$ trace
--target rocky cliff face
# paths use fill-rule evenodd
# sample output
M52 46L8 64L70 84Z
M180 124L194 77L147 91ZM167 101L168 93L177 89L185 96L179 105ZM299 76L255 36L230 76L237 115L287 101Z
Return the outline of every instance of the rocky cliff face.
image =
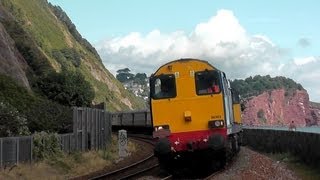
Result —
M25 87L30 90L30 87L29 82L26 76L26 70L28 66L26 61L25 60L16 48L14 42L10 36L5 29L1 22L0 23L0 73L11 77L16 80L19 84ZM0 5L0 18L10 18L5 12L3 8Z
M242 114L243 124L247 125L262 126L288 126L292 120L298 127L302 127L314 125L320 125L320 109L316 107L311 106L309 100L309 96L307 92L303 90L293 90L287 91L283 89L279 89L277 90L273 90L247 99L244 104L245 105L245 109Z
M312 103L311 101L310 106L311 115L315 122L317 122L317 125L320 125L320 104L318 103Z

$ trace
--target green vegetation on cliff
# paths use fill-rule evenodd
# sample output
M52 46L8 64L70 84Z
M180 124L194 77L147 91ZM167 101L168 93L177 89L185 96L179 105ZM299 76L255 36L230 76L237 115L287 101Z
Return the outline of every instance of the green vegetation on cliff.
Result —
M104 66L97 52L94 48L87 40L83 38L67 15L60 7L52 5L45 0L0 0L0 20L1 30L6 37L0 37L0 41L6 44L6 39L13 40L11 47L13 56L19 57L24 64L22 65L17 62L16 66L23 69L31 87L30 91L19 85L14 81L19 77L9 77L0 73L0 136L5 136L24 135L38 131L48 131L62 133L71 131L72 119L71 106L89 106L104 102L108 111L116 111L138 109L144 109L146 106L143 100L137 98L131 93L124 89L122 85ZM0 51L0 57L4 53Z
M285 77L279 76L272 78L271 79L270 75L265 76L255 75L257 76L247 78L244 80L240 80L236 79L232 81L231 82L231 87L238 92L244 98L258 95L266 91L283 88L283 89L287 90L287 93L289 93L293 90L303 90L303 89L302 85L297 83L291 79Z
M38 80L37 83L38 89L40 89L42 94L51 100L63 105L70 106L75 106L79 107L84 106L90 106L91 103L94 97L94 91L88 82L84 80L83 75L78 72L72 72L64 71L60 73L54 72Z
M94 92L93 104L105 102L109 111L136 109L141 109L145 108L144 102L134 96L123 88L123 87L104 66L97 52L87 40L83 38L67 15L60 7L52 5L45 0L2 0L0 4L9 15L5 18L0 18L0 22L4 25L7 31L15 42L17 48L29 65L28 77L34 92L44 92L39 86L37 81L59 72L75 72L83 75L83 78L88 81Z
M61 105L55 102L50 101L40 96L30 94L26 89L14 82L12 78L4 75L0 75L0 107L1 111L0 112L0 136L5 136L26 135L30 132L41 131L47 131L63 133L72 131L72 117L71 108L66 106Z

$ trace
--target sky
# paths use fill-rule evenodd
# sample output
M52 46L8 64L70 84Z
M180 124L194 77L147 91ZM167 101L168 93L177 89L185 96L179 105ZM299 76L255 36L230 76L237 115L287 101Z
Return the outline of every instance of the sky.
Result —
M320 20L319 2L315 0L294 1L286 0L279 1L271 0L263 2L247 0L240 1L230 0L217 1L213 0L161 0L157 1L143 0L98 0L92 1L76 0L49 0L52 4L60 6L68 15L84 38L91 42L100 55L106 68L114 74L119 69L128 67L134 73L143 72L149 75L156 70L159 66L172 60L189 57L207 60L217 68L226 72L230 79L241 79L256 75L286 76L301 84L308 92L312 101L320 102L320 51Z

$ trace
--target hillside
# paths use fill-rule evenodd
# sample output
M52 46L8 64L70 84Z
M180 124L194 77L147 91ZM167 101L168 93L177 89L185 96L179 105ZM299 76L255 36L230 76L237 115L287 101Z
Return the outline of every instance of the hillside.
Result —
M291 90L295 91L296 90L304 90L301 84L296 83L296 82L289 78L279 76L272 78L269 75L265 76L255 75L257 76L251 77L251 76L243 80L241 79L236 79L232 81L231 82L231 87L235 90L244 98L250 97L251 96L255 96L261 94L266 91L274 90L279 89L283 89L287 90L287 93L292 93Z
M33 93L44 95L38 81L48 76L48 74L65 72L76 72L80 74L88 81L94 91L93 104L105 102L108 110L113 111L136 109L141 109L145 108L143 101L137 98L123 88L123 87L104 66L98 54L88 41L81 37L75 26L61 8L51 5L45 0L2 0L0 3L0 43L1 47L0 54L0 73L10 76L23 86Z

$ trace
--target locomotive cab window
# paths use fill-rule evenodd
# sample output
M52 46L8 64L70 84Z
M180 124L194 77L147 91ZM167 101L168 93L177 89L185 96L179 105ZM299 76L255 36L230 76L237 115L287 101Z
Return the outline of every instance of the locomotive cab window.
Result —
M172 98L176 97L176 91L175 80L175 76L173 75L159 75L161 76L156 76L152 78L150 83L151 91L151 97L154 99L159 99Z
M197 72L195 73L196 89L197 95L202 95L215 94L220 93L221 89L219 74L217 71L212 70L210 71L206 70L206 71Z

